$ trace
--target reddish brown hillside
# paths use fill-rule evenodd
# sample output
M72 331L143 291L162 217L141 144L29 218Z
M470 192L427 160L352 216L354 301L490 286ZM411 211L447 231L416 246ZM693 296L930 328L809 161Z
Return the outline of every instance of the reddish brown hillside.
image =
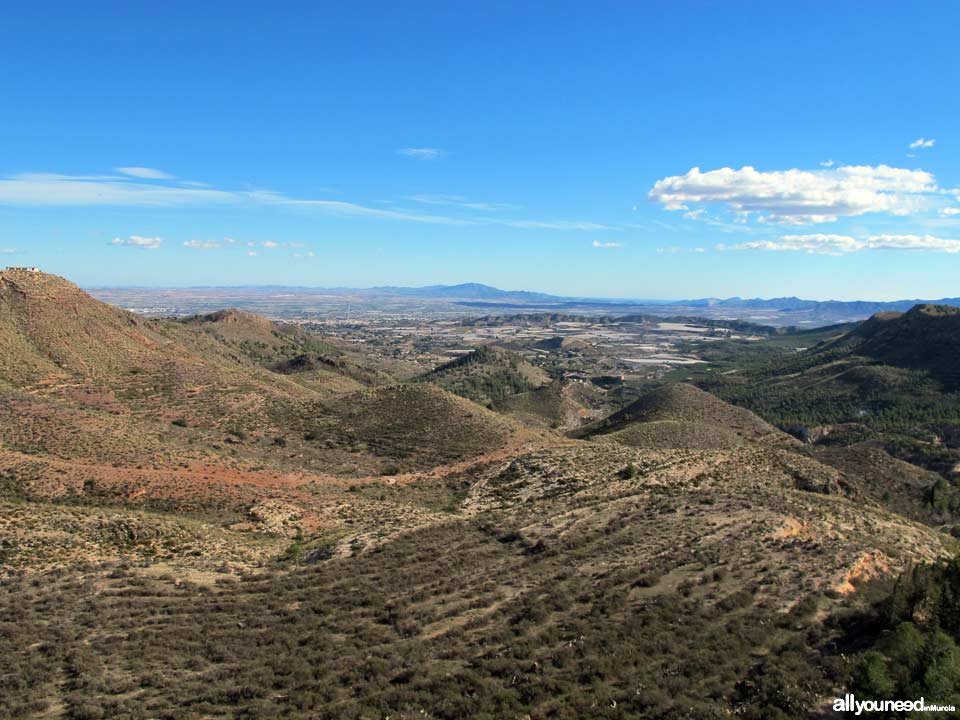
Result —
M35 393L81 400L108 394L114 402L134 412L167 415L182 414L197 419L222 417L224 413L264 396L308 397L309 391L295 383L256 367L249 359L229 350L214 338L184 340L182 325L165 321L149 321L96 300L65 279L41 273L0 272L0 381L9 387Z

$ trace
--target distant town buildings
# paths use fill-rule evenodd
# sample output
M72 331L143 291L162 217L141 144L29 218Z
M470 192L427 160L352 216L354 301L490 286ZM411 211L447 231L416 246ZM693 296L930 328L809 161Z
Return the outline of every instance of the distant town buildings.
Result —
M4 269L7 271L38 273L41 272L40 267L25 267L13 266L9 266Z

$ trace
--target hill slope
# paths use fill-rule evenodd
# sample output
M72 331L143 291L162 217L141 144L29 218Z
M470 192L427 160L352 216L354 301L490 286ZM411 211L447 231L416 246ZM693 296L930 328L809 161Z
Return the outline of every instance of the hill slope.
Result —
M702 386L726 398L732 398L776 422L794 422L808 425L857 422L879 429L932 420L950 422L960 414L957 356L960 351L960 309L946 306L917 306L906 313L885 313L876 315L836 339L797 353L782 355L703 382Z
M926 371L948 391L960 389L960 363L956 362L960 354L960 307L941 305L917 305L905 313L885 313L874 315L826 350L842 348L856 354L891 366Z
M315 444L347 448L354 452L369 453L388 461L398 471L423 470L439 464L453 462L499 449L519 430L516 424L466 399L429 384L404 384L364 390L324 400L301 403L294 408L282 405L278 410L285 421Z
M527 363L517 353L493 346L482 346L475 350L438 367L419 377L419 381L434 384L456 394L488 407L511 395L536 389L548 382L549 378L543 371Z
M388 373L370 363L356 353L349 352L316 336L304 332L299 326L273 322L257 315L234 309L230 309L186 318L178 322L200 333L211 336L261 366L286 376L292 380L313 390L326 394L352 391L368 386L388 384L396 381Z
M180 323L158 320L150 321L97 301L64 279L45 274L0 272L0 380L11 387L55 393L69 386L88 386L116 394L126 405L137 405L136 399L183 403L187 387L210 387L228 395L244 386L265 393L302 395L306 392L288 380L260 370L250 361L238 355L214 336L196 339L196 333L187 333ZM269 322L257 317L257 326Z
M620 443L639 447L704 449L734 447L746 441L764 442L782 445L790 442L788 437L750 411L731 405L700 389L688 384L671 384L656 389L621 410L598 422L573 433L577 437L603 437Z
M97 302L70 282L50 275L2 271L0 275L0 380L9 386L19 387L38 382L51 375L66 374L106 379L157 358L162 354L166 340L147 323L134 315Z
M198 511L235 517L274 492L306 510L318 504L309 495L292 491L289 474L297 475L296 485L310 483L309 474L361 478L401 469L429 470L435 464L457 462L502 448L518 429L516 425L460 398L428 385L361 391L369 384L384 382L386 376L346 353L330 356L322 341L298 331L289 331L257 316L230 310L181 321L146 320L95 300L64 279L42 274L2 273L0 279L0 472L12 476L11 492L30 499L85 496L98 502Z
M254 717L349 718L389 716L572 718L803 717L774 709L809 708L835 691L837 669L845 667L835 648L829 666L819 666L817 643L829 648L837 629L817 619L855 606L857 587L914 563L947 556L937 533L877 509L795 487L797 470L788 458L758 447L714 453L645 452L601 442L520 454L467 473L468 490L456 511L410 532L376 540L371 536L325 549L311 565L235 576L154 572L116 565L54 575L39 586L15 580L0 587L0 611L12 621L0 637L0 661L29 682L11 683L0 699L0 712L11 718L61 708L80 717L88 707L104 708L108 716L233 717L240 701ZM84 678L65 693L59 682L64 666ZM177 531L187 547L204 547L184 530L163 528L166 537ZM630 462L640 468L636 477L624 478L619 471ZM304 640L337 637L337 643Z
M837 337L828 337L804 350L764 348L766 341L745 353L714 347L705 349L717 363L699 374L699 385L727 401L750 410L811 444L825 461L861 475L873 497L887 497L892 508L928 522L956 522L960 517L960 394L957 358L960 351L960 309L944 306L919 305L905 313L885 312L874 316ZM946 485L918 470L903 466L897 459L940 474ZM744 360L737 364L738 352Z
M591 404L588 384L549 384L514 354L486 348L412 382L334 393L314 389L304 378L321 372L347 378L347 367L328 367L312 337L285 332L262 318L229 311L183 322L144 320L94 301L58 277L0 278L0 340L10 339L0 373L0 717L178 717L399 718L529 717L555 718L804 717L849 680L838 619L864 603L861 592L911 566L956 553L952 537L888 509L919 516L929 474L890 465L873 444L857 446L858 455L795 443L756 416L689 385L664 386L580 433L588 443L526 428L440 386L474 394L506 413L546 420ZM822 382L855 366L838 362L816 376ZM865 491L865 468L878 461L883 471ZM859 363L861 371L918 371ZM886 489L903 505L883 502Z
M557 380L535 389L507 396L494 404L494 410L512 416L524 423L536 427L545 427L565 429L576 428L598 418L602 414L607 402L604 392L594 385L581 382L567 382Z

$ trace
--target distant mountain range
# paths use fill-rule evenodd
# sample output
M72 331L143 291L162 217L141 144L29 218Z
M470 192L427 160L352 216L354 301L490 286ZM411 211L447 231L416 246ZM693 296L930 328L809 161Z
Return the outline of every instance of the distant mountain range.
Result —
M527 291L509 291L479 283L465 283L456 285L436 285L421 287L377 287L353 292L390 294L417 297L502 302L552 303L564 305L652 306L659 306L744 310L769 310L781 312L800 312L823 311L868 316L878 312L891 311L905 311L918 304L932 304L960 306L960 297L935 299L908 299L892 301L870 301L808 300L793 296L766 299L733 297L727 298L704 298L680 300L638 299L629 298L615 299L570 297Z
M771 309L783 311L805 311L821 309L838 309L848 312L862 313L866 315L886 311L905 311L918 304L960 305L960 297L931 300L911 299L891 301L845 301L829 300L825 301L807 300L795 297L787 297L766 299L756 298L746 299L738 297L724 299L706 298L666 304L682 304L694 307L719 307L753 309Z
M338 305L349 306L356 312L371 310L398 312L408 310L490 314L496 311L520 312L541 311L597 315L648 314L662 316L696 316L717 319L743 319L775 326L814 326L863 320L878 312L905 311L918 304L960 305L960 297L923 300L867 301L808 300L795 297L771 298L703 298L680 300L663 300L644 298L591 298L562 296L522 290L504 290L481 283L465 283L453 285L433 285L421 287L384 286L368 288L285 286L274 285L219 287L167 287L88 288L93 296L110 303L149 314L189 314L209 312L228 306L276 317L302 317L306 307L310 313L347 312L336 309Z
M625 306L673 306L787 311L807 311L828 308L867 315L885 311L905 311L918 304L960 305L960 297L933 299L908 299L889 301L871 301L807 300L795 296L772 298L744 298L737 296L726 298L702 298L671 300L651 298L600 298L556 295L524 290L504 290L485 284L472 282L452 285L434 285L414 287L398 286L378 286L367 288L266 285L236 286L194 286L179 289L183 291L198 290L234 290L272 292L306 292L317 294L374 296L384 295L453 300L501 301L562 304ZM151 289L137 288L91 287L90 290ZM157 287L157 292L176 289Z
M436 285L420 287L398 287L394 286L376 287L361 292L377 292L389 294L418 297L426 297L451 299L500 300L539 302L561 302L569 300L568 298L530 291L506 291L487 285L479 283L464 283L455 285Z

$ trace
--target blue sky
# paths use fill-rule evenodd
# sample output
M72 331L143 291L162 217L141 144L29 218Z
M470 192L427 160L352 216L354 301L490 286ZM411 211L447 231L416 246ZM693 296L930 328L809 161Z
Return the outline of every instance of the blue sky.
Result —
M623 297L782 296L881 299L960 296L960 104L956 42L960 5L945 2L381 3L36 3L10 5L0 26L0 264L35 264L86 285L293 284L327 286L413 285L472 281L569 295Z

